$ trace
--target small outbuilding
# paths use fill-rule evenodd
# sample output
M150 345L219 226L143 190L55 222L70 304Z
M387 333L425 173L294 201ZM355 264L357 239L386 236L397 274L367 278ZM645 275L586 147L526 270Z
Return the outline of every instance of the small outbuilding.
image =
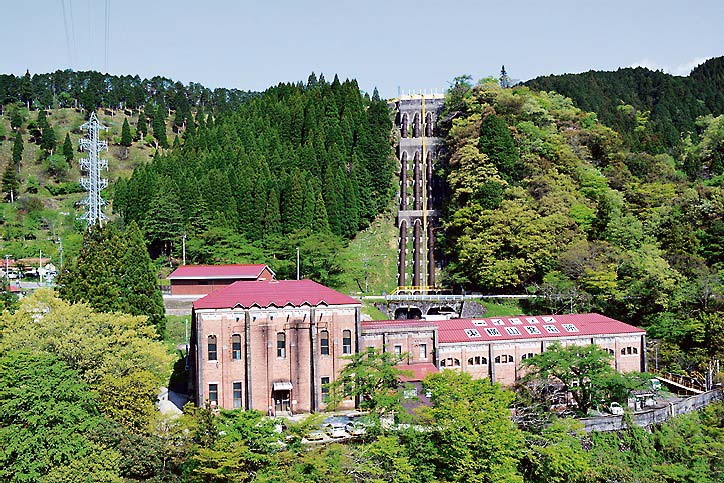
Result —
M180 266L168 276L170 283L170 292L172 296L199 297L207 295L214 291L232 284L238 281L269 281L275 279L275 273L265 264L233 264L229 265L186 265Z

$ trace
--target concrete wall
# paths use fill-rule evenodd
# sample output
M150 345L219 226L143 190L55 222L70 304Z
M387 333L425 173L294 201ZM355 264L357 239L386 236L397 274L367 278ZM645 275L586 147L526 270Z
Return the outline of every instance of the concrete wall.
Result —
M636 413L632 415L632 420L634 424L643 427L647 427L655 424L659 424L672 417L692 412L701 408L713 402L724 400L724 392L720 389L693 396L662 408L658 408ZM584 425L584 429L589 432L594 431L614 431L625 429L626 425L624 421L624 416L601 416L603 417L587 418L581 419Z

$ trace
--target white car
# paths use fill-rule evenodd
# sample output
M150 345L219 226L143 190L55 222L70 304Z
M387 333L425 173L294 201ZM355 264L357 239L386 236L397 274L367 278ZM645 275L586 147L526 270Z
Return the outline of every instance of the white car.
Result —
M623 407L621 407L619 403L615 402L612 402L609 406L609 411L610 411L612 415L623 415L624 411Z

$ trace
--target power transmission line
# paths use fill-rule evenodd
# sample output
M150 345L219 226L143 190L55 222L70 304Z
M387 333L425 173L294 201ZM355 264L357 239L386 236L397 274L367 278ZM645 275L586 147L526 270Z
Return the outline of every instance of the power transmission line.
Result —
M73 66L73 59L70 39L68 21L65 5L65 0L60 0L61 4L63 19L64 31L68 57L69 67L72 68Z
M110 32L110 0L105 0L105 23L104 62L104 70L107 74L108 70L108 58L109 54Z

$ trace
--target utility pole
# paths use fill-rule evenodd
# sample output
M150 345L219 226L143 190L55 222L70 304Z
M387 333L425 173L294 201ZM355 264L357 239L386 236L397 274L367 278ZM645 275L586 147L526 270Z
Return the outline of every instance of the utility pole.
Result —
M95 113L91 113L89 120L80 127L87 131L86 138L80 139L80 146L81 150L88 152L88 156L80 160L79 167L88 174L78 181L88 193L87 197L80 202L86 206L86 212L80 218L85 220L88 229L96 224L100 225L109 218L101 211L107 202L101 196L101 191L108 186L108 180L100 177L101 170L108 168L107 161L100 158L100 154L103 150L107 150L107 142L99 140L99 131L108 129L99 123Z
M298 246L296 249L296 279L300 281L300 250Z
M43 262L42 255L42 250L40 250L39 266L38 267L39 284L42 284L42 260Z
M59 253L60 269L62 272L63 264L63 250L62 237L59 237Z
M186 238L186 234L184 231L182 238L182 265L186 265L186 247L185 242Z

